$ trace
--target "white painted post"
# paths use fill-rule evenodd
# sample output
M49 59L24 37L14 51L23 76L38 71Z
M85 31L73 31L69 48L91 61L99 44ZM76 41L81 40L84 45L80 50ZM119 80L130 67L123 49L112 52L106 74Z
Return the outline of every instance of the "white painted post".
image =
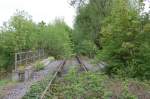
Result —
M15 72L17 69L17 53L15 53Z
M29 53L26 53L25 56L25 63L27 66L27 61L28 59L27 54Z

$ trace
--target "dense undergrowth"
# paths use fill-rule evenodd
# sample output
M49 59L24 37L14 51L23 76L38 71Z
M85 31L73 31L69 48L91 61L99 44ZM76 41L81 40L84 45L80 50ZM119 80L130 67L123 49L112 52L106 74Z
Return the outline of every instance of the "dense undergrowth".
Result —
M150 79L150 60L149 62L150 56L150 41L149 36L150 38L150 32L148 28L149 28L150 24L149 18L147 19L145 15L141 16L140 17L139 12L132 8L129 8L126 2L126 1L115 0L113 3L112 9L110 16L106 18L102 27L101 34L103 36L101 42L102 40L103 49L98 52L97 58L100 60L107 62L109 65L106 70L106 73L110 75L114 74L121 75L124 77L128 77L142 79Z
M91 57L95 57L95 60L99 63L104 61L107 65L104 72L109 75L113 76L114 75L119 75L123 77L136 78L140 79L141 80L147 79L148 81L150 78L150 60L149 62L150 56L150 13L146 11L145 13L143 0L89 0L89 3L81 5L78 10L77 16L75 20L74 30L72 34L72 38L75 45L75 50L77 54L80 54L85 55ZM87 0L82 0L83 2Z
M4 70L10 70L14 69L14 53L24 51L40 49L44 49L47 54L55 57L56 58L62 58L71 56L74 53L79 55L83 55L87 56L91 58L95 58L96 62L100 63L101 61L106 63L107 65L104 70L106 74L112 77L117 75L123 78L135 78L141 80L141 81L150 79L150 38L150 16L149 12L144 12L144 0L89 0L89 2L82 5L77 9L77 15L75 19L74 26L73 30L69 28L63 20L56 20L52 23L47 24L42 21L38 23L33 22L30 15L23 11L17 11L10 19L10 20L1 27L0 36L0 74ZM84 2L85 0L81 0Z
M4 23L0 30L0 75L4 73L6 70L10 70L14 69L14 55L16 52L27 51L31 50L34 51L38 49L44 49L45 53L54 57L57 59L67 58L74 54L87 56L93 59L96 63L100 64L102 61L105 65L102 72L96 72L78 73L73 69L67 74L63 78L55 80L55 85L53 85L53 90L48 95L47 99L61 98L72 99L110 99L110 97L120 99L137 99L140 97L149 97L150 89L150 46L150 12L144 12L144 5L143 0L89 0L89 3L84 3L78 6L77 13L74 24L74 28L72 30L62 19L57 19L52 23L47 24L42 21L38 23L33 22L30 15L23 11L18 11L12 16L8 22ZM45 79L36 83L31 86L30 90L22 99L39 99L41 94L46 87L51 77L49 74ZM38 64L34 67L38 70L44 69L43 64L37 63ZM6 81L0 81L0 85L5 85ZM53 58L49 57L49 60L53 60ZM74 0L75 2L80 0ZM81 0L83 2L87 0Z
M149 84L146 82L144 82L142 83L137 80L129 79L123 79L125 80L119 79L112 79L108 77L108 76L104 74L99 72L95 73L90 72L78 73L77 72L75 69L71 69L68 74L65 75L64 78L56 79L55 83L54 84L56 85L52 85L49 91L49 93L47 93L47 97L45 99L63 98L68 99L83 99L81 98L88 99L109 99L112 97L120 99L138 99L138 97L143 96L148 97L150 90ZM46 86L45 85L48 83L38 82L32 86L29 92L25 95L23 99L39 99L39 97L43 91ZM48 82L48 80L44 80L47 82Z
M49 73L48 76L47 75L44 79L33 84L32 85L29 90L26 94L22 99L40 99L40 97L43 91L44 91L52 77L51 73L50 75Z

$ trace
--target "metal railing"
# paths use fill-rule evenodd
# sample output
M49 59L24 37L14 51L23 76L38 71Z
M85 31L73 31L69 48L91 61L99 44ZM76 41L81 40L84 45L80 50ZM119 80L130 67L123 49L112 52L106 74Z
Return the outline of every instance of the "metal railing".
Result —
M45 56L44 49L40 49L35 51L31 51L21 52L15 53L15 70L17 70L19 66L26 66L34 62L39 59L43 58Z

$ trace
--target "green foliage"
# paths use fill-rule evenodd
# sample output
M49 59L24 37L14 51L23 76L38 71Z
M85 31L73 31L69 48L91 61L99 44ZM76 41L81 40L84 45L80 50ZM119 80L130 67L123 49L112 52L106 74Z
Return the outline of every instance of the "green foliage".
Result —
M65 56L66 57L68 57L72 54L71 43L69 36L70 30L68 26L62 21L61 20L57 20L51 25L50 23L48 26L45 33L44 37L42 41L45 41L41 44L43 45L44 43L44 48L46 48L48 53L53 56L57 58Z
M37 61L34 66L34 67L36 71L43 70L45 66L42 62L38 61Z
M37 83L31 86L30 90L31 91L27 93L22 99L39 99L40 95L40 92L41 94L43 90L44 92L44 87L43 89L40 82Z
M101 40L101 37L99 33L101 29L102 21L108 14L109 16L111 0L89 0L89 3L83 6L82 5L78 11L76 19L75 18L74 30L72 34L72 38L75 46L76 52L81 52L78 54L84 54L90 56L89 54L90 52L91 54L91 50L88 51L87 49L88 47L83 45L85 45L93 44L94 49L100 49L102 48L100 40ZM87 44L83 44L86 42L87 42ZM92 52L93 53L92 57L95 53ZM89 47L93 47L90 45ZM84 50L85 48L85 52ZM80 51L81 50L83 51Z
M9 82L11 81L7 79L3 79L5 80L0 80L0 90L1 88L2 87L8 83Z
M96 99L102 97L104 92L103 93L104 87L104 79L106 79L106 77L100 74L86 73L80 74L74 73L76 72L72 70L64 79L68 82L64 84L62 88L63 88L62 91L63 89L64 96L69 97L67 98L72 97L72 99L75 95L77 99L78 98L84 97L86 99Z
M143 11L144 9L143 0L88 0L90 1L86 4L82 5L78 10L78 11L74 26L74 30L72 34L72 39L74 43L75 47L75 51L79 54L86 55L91 57L95 56L95 52L97 54L97 58L98 62L100 61L104 61L109 65L105 68L105 72L110 75L117 74L122 76L123 77L127 77L143 79L150 79L150 66L149 68L150 63L149 58L150 60L150 42L149 38L150 26L150 22L149 13L144 13Z
M40 81L35 83L30 87L30 91L26 93L26 95L21 99L40 99L40 97L43 91L44 91L48 84L51 78L51 77L49 74L47 77Z
M23 99L38 99L37 97L39 97L39 95L38 94L40 94L41 91L41 86L39 85L39 83L32 85L31 88L32 90L30 91L31 92L24 96ZM37 93L39 93L37 94ZM35 93L36 92L36 93Z
M41 49L41 48L44 49L47 54L53 56L57 58L70 57L72 53L72 47L71 49L72 44L70 39L69 36L71 32L71 29L67 26L63 20L58 19L54 21L55 22L47 25L43 21L37 24L33 22L30 15L23 11L17 11L11 18L9 21L10 22L5 23L0 32L0 68L2 68L12 70L14 67L11 66L14 65L14 54L17 52L32 50Z
M111 15L105 18L103 28L102 26L102 30L100 33L102 36L102 40L103 48L99 53L97 56L99 60L103 60L109 64L110 65L106 67L106 73L111 75L112 74L118 74L123 76L124 77L129 77L143 79L150 79L150 69L149 67L150 63L148 59L150 59L150 53L149 55L150 49L150 40L148 39L150 35L148 27L149 27L149 23L145 23L140 20L146 20L146 18L141 17L136 9L129 7L128 2L123 0L114 0L112 8ZM141 25L145 27L142 28Z
M137 99L137 96L139 92L141 92L138 88L142 89L142 92L148 92L150 91L150 86L145 82L141 82L137 80L133 79L124 79L122 80L114 78L115 79L108 78L108 76L102 73L97 72L97 73L90 72L78 73L76 69L75 68L71 68L73 69L70 69L68 74L64 75L63 78L57 78L51 86L51 87L47 95L46 99L53 99L57 97L58 98L75 99L73 98L81 99L79 98L92 99L101 99L99 98L105 99L109 99L112 97L116 97L119 99ZM22 98L25 99L39 99L41 94L47 86L48 82L50 81L52 77L49 74L45 79L36 83L31 86L30 91Z
M95 57L94 56L96 53L98 49L97 48L95 44L90 41L86 40L82 41L79 45L76 46L77 53L91 57Z
M137 87L146 86L139 82L138 81L139 85L134 81L128 79L124 81L120 80L117 80L115 77L113 80L109 78L105 75L101 73L90 73L92 72L84 73L77 73L75 69L71 69L68 74L64 76L63 81L62 79L57 81L56 80L56 84L58 81L58 86L56 90L58 91L58 96L61 95L68 99L72 99L76 98L78 99L82 98L89 99L101 99L99 98L105 99L109 99L112 97L116 97L119 99L138 99L137 96L138 93L137 93L132 90L130 90L130 87L138 85L137 86ZM118 82L122 84L120 86L118 83ZM134 88L132 89L136 90L138 89ZM143 91L147 91L146 89ZM119 92L116 91L120 91L121 92ZM113 82L113 86L112 84Z

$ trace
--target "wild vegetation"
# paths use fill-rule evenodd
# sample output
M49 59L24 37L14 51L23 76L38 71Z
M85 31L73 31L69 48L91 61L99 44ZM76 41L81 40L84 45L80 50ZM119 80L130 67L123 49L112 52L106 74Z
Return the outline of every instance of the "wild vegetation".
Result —
M63 88L58 90L64 90L62 95L66 95L70 99L75 95L79 95L79 98L84 97L87 99L101 97L105 99L115 94L113 89L111 90L106 90L112 88L106 88L106 81L111 83L110 78L116 81L116 77L117 78L121 79L122 87L122 91L117 97L124 97L124 99L136 99L137 97L136 93L133 91L130 92L129 86L132 81L128 82L129 79L137 80L138 83L146 82L146 86L150 86L149 82L150 78L150 17L150 13L144 11L144 5L143 0L90 0L85 3L86 0L72 0L71 5L76 5L76 1L81 1L77 6L77 14L74 25L73 29L66 25L64 21L60 19L56 19L53 23L46 24L46 23L42 21L39 23L34 23L29 14L23 11L17 11L10 19L10 20L1 27L0 36L0 70L12 70L14 62L14 53L16 52L40 49L44 49L47 54L54 57L58 59L69 57L74 54L80 55L87 56L94 59L95 63L103 63L107 64L104 69L104 72L100 73L85 73L78 75L73 71L64 78L67 83L63 83L59 83ZM30 92L26 95L33 93L40 93L44 90L44 86L40 86L41 82L38 82L38 84L33 85ZM38 70L43 68L42 64L37 64ZM86 97L85 94L90 95ZM65 86L67 84L70 86ZM50 60L54 59L49 58ZM85 86L88 85L88 87Z
M24 11L17 11L11 18L10 20L1 27L0 36L0 67L1 71L3 69L11 70L15 67L13 67L14 63L14 56L15 52L19 52L31 50L41 49L41 48L45 50L45 52L49 55L53 56L57 58L68 57L71 55L72 51L72 49L70 45L71 42L69 37L71 29L67 26L63 20L59 19L57 19L52 23L47 24L42 21L41 22L36 24L36 23L32 21L31 16L29 15Z
M149 62L150 56L150 43L149 36L150 38L150 33L149 29L150 23L149 13L144 12L144 5L143 0L93 0L89 0L89 3L80 5L79 4L77 16L75 21L74 30L72 34L73 42L74 40L75 49L76 53L92 57L96 57L95 58L97 62L101 62L102 61L107 63L108 64L106 68L105 69L105 73L112 76L115 75L119 75L123 77L126 77L142 79L150 79L150 60ZM83 3L86 0L82 0Z
M114 78L116 79L111 79L106 75L102 73L98 72L92 73L94 72L89 72L79 73L74 69L73 69L69 71L69 72L64 78L57 81L57 85L56 89L57 91L56 95L61 96L61 95L66 97L68 99L82 99L80 98L89 99L108 99L117 97L119 99L138 99L139 95L139 93L144 93L146 94L150 89L149 90L149 85L143 82L144 83L140 83L136 80L131 80L127 79L121 80ZM138 88L139 88L139 90L135 89Z
M98 72L95 73L91 72L78 73L76 69L74 68L72 68L67 75L64 76L64 78L60 78L55 81L55 85L54 83L49 90L49 92L45 98L46 99L62 98L71 99L82 99L80 98L89 99L110 99L111 97L117 99L115 98L122 99L138 99L142 93L142 98L143 97L147 97L148 94L146 94L150 91L150 87L148 83L146 82L142 82L142 83L137 80L127 79L111 79L106 75L102 73ZM43 92L51 77L52 76L48 76L44 79L46 80L39 81L39 82L32 85L29 92L22 98L24 99L40 99L41 93Z
M129 5L128 6L128 2L119 0L114 0L112 8L111 15L104 20L104 24L100 33L103 36L101 41L102 41L103 48L102 50L98 52L98 58L104 61L107 61L108 64L111 64L107 67L106 72L109 74L113 73L129 77L143 79L150 79L150 67L149 69L150 62L148 61L150 58L149 51L150 53L150 40L148 39L150 34L148 30L145 28L148 28L149 24L149 18L147 19L145 15L140 15L140 13L133 7Z

